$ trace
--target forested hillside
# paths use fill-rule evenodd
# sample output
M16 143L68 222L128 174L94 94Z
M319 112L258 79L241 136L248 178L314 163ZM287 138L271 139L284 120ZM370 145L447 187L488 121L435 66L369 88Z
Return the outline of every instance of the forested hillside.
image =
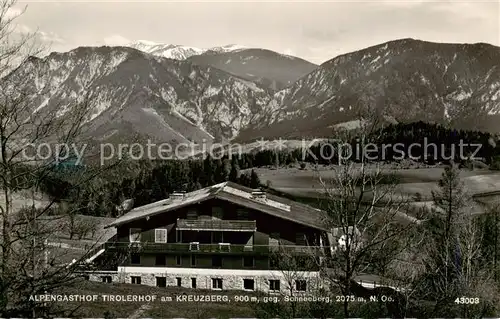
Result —
M304 168L306 163L325 165L335 165L339 162L327 152L330 148L322 146L330 142L326 140L311 146L308 150L294 149L266 149L218 159L208 157L204 159L152 161L142 161L124 162L105 172L91 183L75 185L72 181L75 174L86 174L85 166L56 165L49 178L45 179L40 189L58 202L67 202L76 207L86 207L79 213L97 216L116 216L118 212L116 206L126 199L133 198L137 206L166 198L172 191L190 191L225 181L230 181L254 188L264 186L255 172L251 168L270 166L276 168L293 165ZM416 156L415 161L432 165L438 162L448 162L451 145L459 146L460 141L466 144L480 144L481 147L475 157L483 157L485 162L496 168L499 162L497 158L500 153L500 147L496 145L494 136L483 132L450 130L441 126L418 122L416 123L391 125L373 133L369 140L378 145L402 143L402 149L407 149L413 143L423 144L424 137L430 143L442 145L443 150L438 150L436 158L430 157L424 158L423 149L414 148L411 155ZM384 162L399 162L393 157L400 156L389 151ZM466 165L468 161L459 158L458 151L453 161ZM350 142L355 150L356 139L354 135ZM475 145L470 152L476 150ZM245 174L240 172L246 170Z

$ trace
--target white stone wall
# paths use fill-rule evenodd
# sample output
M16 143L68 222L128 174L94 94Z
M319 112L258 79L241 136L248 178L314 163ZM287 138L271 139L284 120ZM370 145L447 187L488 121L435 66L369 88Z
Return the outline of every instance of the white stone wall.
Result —
M105 276L111 276L112 280L112 282L119 282L119 277L117 272L103 272L95 271L97 272L92 272L84 273L89 276L89 280L91 281L95 281L102 282L102 277Z
M294 279L307 280L307 290L312 291L322 287L318 272L298 272L288 273L280 271L249 270L184 268L152 267L121 267L118 272L111 273L95 272L90 274L89 280L96 281L102 281L101 277L105 275L112 275L112 282L127 283L131 283L131 276L137 276L141 277L141 285L156 286L156 277L165 277L167 286L177 286L177 277L181 278L181 287L187 288L191 288L191 278L196 278L196 288L201 289L216 290L212 288L212 278L221 278L223 281L223 290L244 290L244 279L254 279L254 291L269 292L269 280L280 280L280 293L289 293L290 289L288 283L290 280L294 286Z

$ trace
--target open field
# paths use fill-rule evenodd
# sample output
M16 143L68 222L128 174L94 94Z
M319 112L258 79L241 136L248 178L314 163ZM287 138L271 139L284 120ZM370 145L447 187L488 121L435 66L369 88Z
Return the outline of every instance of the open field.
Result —
M38 222L42 224L45 229L50 229L53 235L54 241L63 242L69 240L69 244L81 247L88 245L90 243L101 242L105 242L117 232L114 228L104 229L104 227L115 219L113 218L79 215L75 215L75 224L82 224L91 225L95 228L95 232L89 234L83 238L78 240L70 240L68 229L69 218L60 216L54 216L45 214L38 219ZM51 203L47 196L39 193L31 194L28 192L19 192L12 195L12 207L13 211L18 211L24 208L34 206L39 209L44 209L50 206L52 208L56 208L58 204L56 203ZM0 194L0 205L5 205L5 197Z
M77 223L87 223L95 227L95 232L90 232L82 238L75 236L70 240L67 228L68 219L57 216L50 216L44 217L47 226L54 230L54 236L50 238L48 243L50 247L49 250L50 259L55 261L56 264L65 264L70 262L74 259L78 260L90 250L97 249L99 245L105 242L111 238L116 234L116 228L103 229L107 225L115 219L113 218L77 215L75 219Z
M94 229L80 238L76 234L71 240L69 237L69 218L65 216L48 215L49 210L36 220L41 230L50 234L48 241L48 246L49 260L57 264L64 264L80 258L89 250L106 241L113 237L117 233L115 228L104 229L105 226L115 219L113 218L99 217L79 215L75 215L74 219L76 225L85 225L90 229ZM51 203L47 197L39 193L32 194L28 192L19 192L12 195L12 209L16 211L33 206L39 209L44 209L48 207L54 208L58 207L56 203ZM0 194L0 205L5 205L5 197Z
M33 205L37 208L41 208L45 207L51 203L47 197L40 193L34 194L29 194L29 192L17 192L12 195L12 208L15 212L23 208L33 206ZM4 194L0 194L0 205L5 205L5 198Z
M322 167L317 170L308 169L304 170L297 168L283 168L277 169L259 168L255 170L259 176L262 183L270 182L273 189L296 196L307 197L316 197L324 190L318 178L320 177L327 182L335 177L335 170ZM388 175L392 174L397 178L399 183L398 188L399 193L411 196L420 193L422 200L428 200L431 195L431 191L436 189L438 180L440 179L444 168L438 167L432 168L404 169L394 170L396 169L385 169ZM462 170L461 174L466 187L471 195L479 195L496 191L500 191L500 172L483 169L475 170Z

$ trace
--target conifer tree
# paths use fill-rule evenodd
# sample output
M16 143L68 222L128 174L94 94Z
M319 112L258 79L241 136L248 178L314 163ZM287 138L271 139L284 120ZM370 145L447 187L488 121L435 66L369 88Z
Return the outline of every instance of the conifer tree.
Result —
M237 162L234 160L232 160L231 163L231 167L229 175L229 181L234 182L238 182L239 174L239 170Z
M214 184L214 164L212 159L209 154L204 160L203 165L203 178L202 183L204 187L209 186Z
M251 171L250 178L250 187L253 188L259 188L261 184L257 173L252 169Z

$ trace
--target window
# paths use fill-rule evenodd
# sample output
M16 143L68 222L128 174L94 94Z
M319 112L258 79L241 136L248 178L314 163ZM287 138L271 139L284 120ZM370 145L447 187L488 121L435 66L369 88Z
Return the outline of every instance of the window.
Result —
M244 257L243 258L243 266L247 268L255 267L254 266L254 257L246 256Z
M134 253L133 252L130 256L130 263L135 265L139 265L141 262L140 254Z
M212 207L212 217L216 219L223 219L223 212L221 207Z
M221 278L212 278L212 288L215 289L222 289L222 283L223 283Z
M112 281L112 277L110 276L102 276L101 278L103 283L111 283Z
M306 237L304 233L296 233L296 245L304 246L307 245Z
M230 243L219 243L219 251L222 252L230 252L231 247Z
M295 281L296 285L296 290L299 291L306 291L307 289L307 284L305 280L297 280Z
M280 280L269 280L269 290L272 291L280 291Z
M158 266L165 266L166 264L166 257L163 255L156 255L155 260L155 265Z
M219 256L213 256L212 259L212 267L222 267L222 258Z
M248 220L248 213L247 211L242 209L238 209L237 212L237 219L240 220Z
M176 265L178 266L182 265L182 261L181 256L177 255L179 256L176 256Z
M348 243L349 244L353 245L353 234L346 234L348 235L343 235L338 239L338 243L340 247L345 249Z
M222 243L223 241L222 232L213 232L212 235L212 243Z
M199 249L199 242L191 242L189 248L190 251L198 251Z
M187 218L188 220L192 220L197 219L198 215L197 211L193 210L191 210L187 212Z
M278 233L271 233L269 237L269 245L272 246L278 246L279 244L280 234Z
M167 229L155 229L155 243L167 243Z
M139 276L131 276L131 283L134 284L139 284L140 286L141 282L141 277Z
M139 228L130 228L129 231L129 238L130 242L140 242L141 240L141 229Z
M182 281L181 277L176 277L176 281L177 287L181 287L182 285Z
M191 286L192 288L196 288L197 287L197 283L196 278L191 278Z
M156 286L158 287L162 287L162 288L166 287L166 277L156 277Z
M243 279L243 288L246 290L254 290L254 280L252 279Z
M191 266L196 266L196 257L197 256L193 255L191 257Z

